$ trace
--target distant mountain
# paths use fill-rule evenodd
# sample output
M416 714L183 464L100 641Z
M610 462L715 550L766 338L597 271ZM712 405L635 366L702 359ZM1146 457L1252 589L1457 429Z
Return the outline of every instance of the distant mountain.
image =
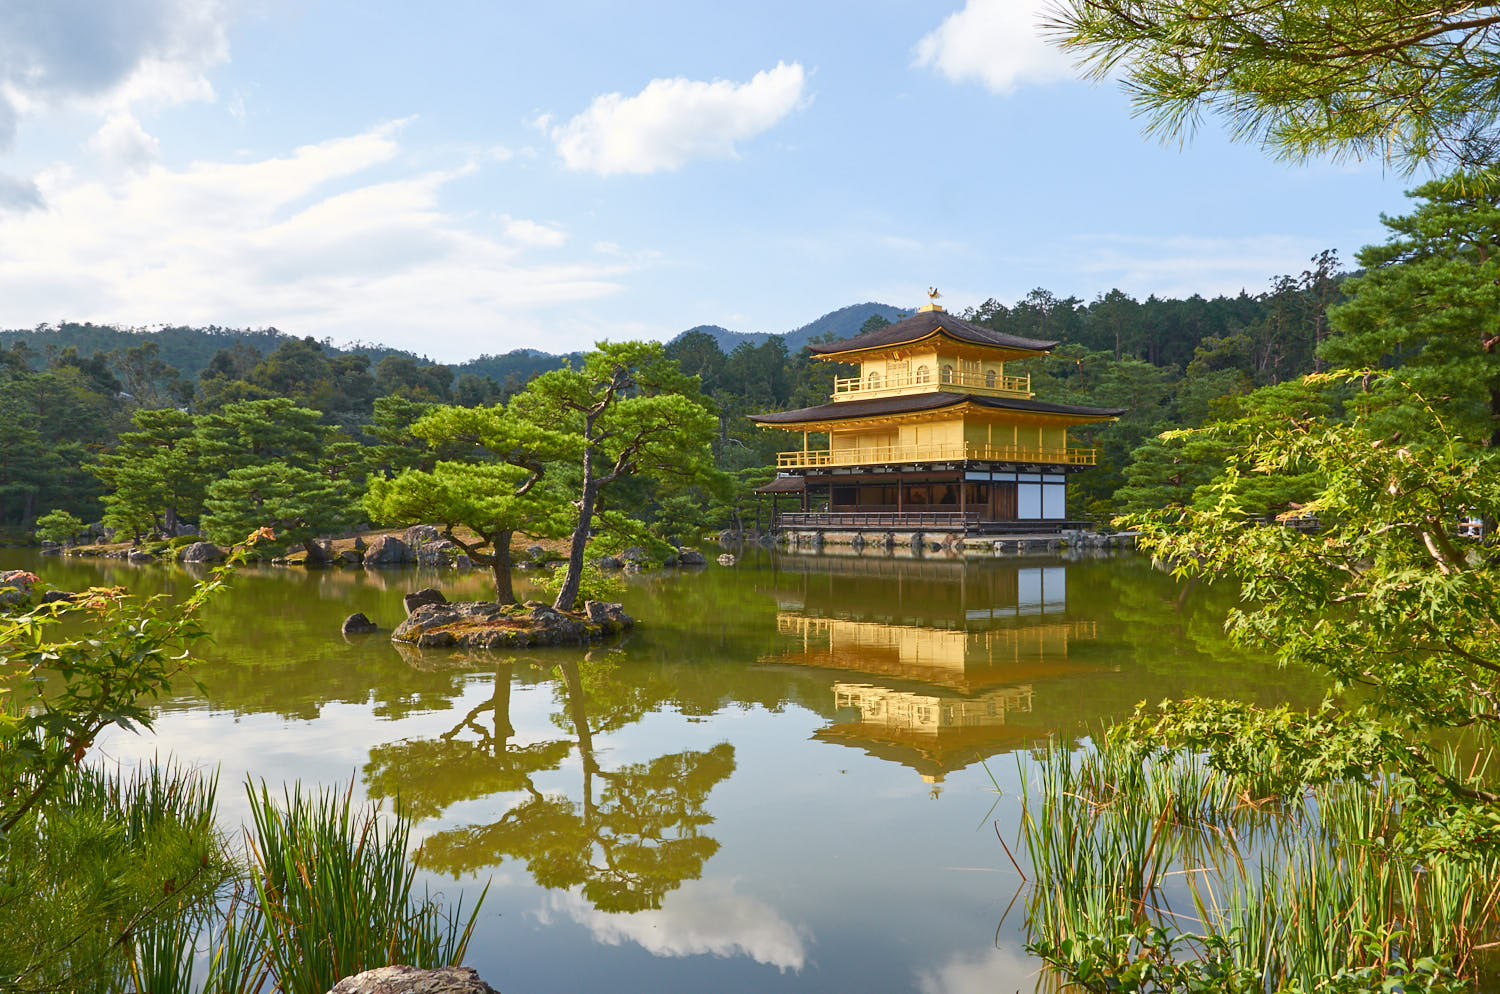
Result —
M741 344L760 345L778 333L784 338L789 352L795 353L810 341L827 336L836 339L852 337L871 316L878 315L893 322L909 315L911 311L876 302L865 302L844 307L828 313L805 325L785 333L751 332L737 332L715 325L699 325L680 333L673 340L693 331L710 335L726 354Z

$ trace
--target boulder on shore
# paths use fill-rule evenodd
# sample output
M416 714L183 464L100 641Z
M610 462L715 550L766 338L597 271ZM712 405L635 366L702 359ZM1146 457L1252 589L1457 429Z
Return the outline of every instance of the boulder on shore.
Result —
M608 555L604 555L595 559L594 563L596 567L602 570L618 570L623 568L624 563L621 559Z
M378 630L378 626L362 612L356 612L345 619L341 627L341 631L344 635L369 633Z
M436 539L422 543L416 550L417 565L432 567L445 565L456 554L458 547L451 541L447 539Z
M469 967L445 967L427 970L401 965L372 969L338 981L328 994L500 994Z
M400 538L393 535L385 535L373 539L366 548L363 560L365 566L396 566L408 564L412 561L412 553L409 545Z
M435 526L427 524L419 524L407 528L402 536L403 541L412 549L417 549L424 543L436 540L439 536L439 531Z
M422 606L449 603L440 589L433 587L428 587L406 594L402 600L408 616Z
M633 622L619 605L606 605L582 616L561 612L541 602L529 601L522 605L487 602L434 603L417 606L392 634L393 641L409 643L421 648L461 647L491 649L544 646L585 645L630 628Z
M155 557L151 554L140 549L130 549L126 555L126 559L130 562L135 563L145 563L155 561Z
M183 547L178 553L177 558L179 562L190 563L209 563L222 561L225 557L225 552L213 543L204 541L192 543Z

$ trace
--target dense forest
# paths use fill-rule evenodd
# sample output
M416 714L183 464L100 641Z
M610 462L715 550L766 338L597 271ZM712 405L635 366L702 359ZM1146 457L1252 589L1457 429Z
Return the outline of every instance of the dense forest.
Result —
M66 324L0 336L0 525L27 527L46 512L59 511L137 534L173 530L205 513L203 488L227 471L271 464L297 467L357 498L372 475L384 478L441 457L407 430L436 405L476 408L508 400L540 374L580 360L526 349L448 367L396 349L344 346L274 332L173 328L147 333L90 325ZM1445 205L1441 187L1408 218L1387 219L1394 240L1360 253L1366 272L1344 273L1335 252L1321 252L1300 273L1272 276L1263 292L1204 298L1136 298L1117 288L1088 301L1038 288L1010 305L991 298L961 316L1011 334L1060 342L1050 355L1025 362L1037 398L1127 409L1119 421L1078 431L1076 443L1099 447L1098 464L1077 476L1069 515L1105 523L1118 513L1188 502L1223 462L1222 441L1170 432L1256 413L1342 415L1354 403L1369 411L1389 407L1392 431L1400 433L1402 404L1376 389L1307 384L1301 377L1325 367L1404 367L1407 387L1429 390L1477 440L1491 434L1493 348L1390 317L1386 287L1425 278L1420 248L1403 233ZM664 353L698 381L718 420L713 452L723 486L714 494L673 493L639 485L627 498L647 522L670 518L679 531L734 525L754 484L768 479L787 435L756 428L745 414L823 403L846 368L813 359L804 343L839 339L902 316L884 304L842 308L788 335L744 336L726 353L713 329L695 328L670 341ZM1245 486L1246 511L1273 515L1297 506L1301 483L1294 474L1272 474ZM160 493L162 480L176 480L185 493L169 498Z
M505 400L536 375L578 358L523 349L448 367L396 349L358 345L344 347L267 330L167 328L147 333L85 323L0 333L0 388L9 401L0 412L0 524L23 527L50 510L65 510L89 522L105 517L101 497L119 489L119 467L143 459L143 425L155 410L181 412L184 432L206 419L267 417L272 405L315 414L320 448L346 446L360 458L335 459L356 482L391 458L401 430L431 405L481 406ZM1009 333L1062 342L1050 357L1029 364L1038 397L1128 408L1128 415L1083 440L1101 447L1100 465L1079 478L1079 512L1103 520L1119 509L1133 463L1160 461L1146 442L1167 428L1191 426L1234 411L1236 403L1256 388L1285 382L1315 368L1317 347L1328 334L1327 309L1341 298L1337 257L1325 251L1301 274L1276 277L1265 292L1231 297L1138 300L1117 289L1088 302L1038 289L1011 305L991 299L962 316ZM786 436L758 429L744 418L747 413L822 403L844 368L811 359L805 342L834 340L902 316L896 308L868 303L842 309L787 335L745 336L727 353L711 329L695 328L676 337L666 349L688 375L697 375L719 418L716 460L746 486L767 477ZM728 524L738 500L721 501L705 526Z

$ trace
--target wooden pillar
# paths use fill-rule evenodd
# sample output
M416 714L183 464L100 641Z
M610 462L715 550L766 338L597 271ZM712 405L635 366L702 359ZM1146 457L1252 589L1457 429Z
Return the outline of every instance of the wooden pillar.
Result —
M802 502L801 500L803 514L809 511L809 493L805 476L804 478L804 485L802 491Z
M963 519L966 511L966 492L967 484L966 475L966 470L961 469L959 472L959 507L961 520Z

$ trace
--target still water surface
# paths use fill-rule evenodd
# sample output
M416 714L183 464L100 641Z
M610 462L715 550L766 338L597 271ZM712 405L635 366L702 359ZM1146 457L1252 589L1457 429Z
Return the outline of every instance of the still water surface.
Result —
M486 577L407 571L244 570L206 618L214 638L195 673L205 692L182 685L150 736L111 734L101 750L126 766L160 754L220 772L223 816L233 829L245 813L240 782L354 784L357 796L400 800L415 816L427 886L451 898L491 884L468 962L504 993L612 991L1032 991L1037 967L1024 952L1022 881L995 836L1014 839L1023 788L1017 758L1050 735L1084 736L1143 701L1205 693L1270 703L1316 699L1317 681L1230 647L1220 630L1231 593L1180 585L1139 558L962 562L758 554L734 566L633 577L622 599L642 624L619 647L495 654L397 650L384 634L346 641L337 631L344 616L362 610L387 630L403 617L402 594L435 582L454 600L492 597ZM184 592L193 578L180 569L7 554L4 563L34 570L59 589L119 583L140 594Z

